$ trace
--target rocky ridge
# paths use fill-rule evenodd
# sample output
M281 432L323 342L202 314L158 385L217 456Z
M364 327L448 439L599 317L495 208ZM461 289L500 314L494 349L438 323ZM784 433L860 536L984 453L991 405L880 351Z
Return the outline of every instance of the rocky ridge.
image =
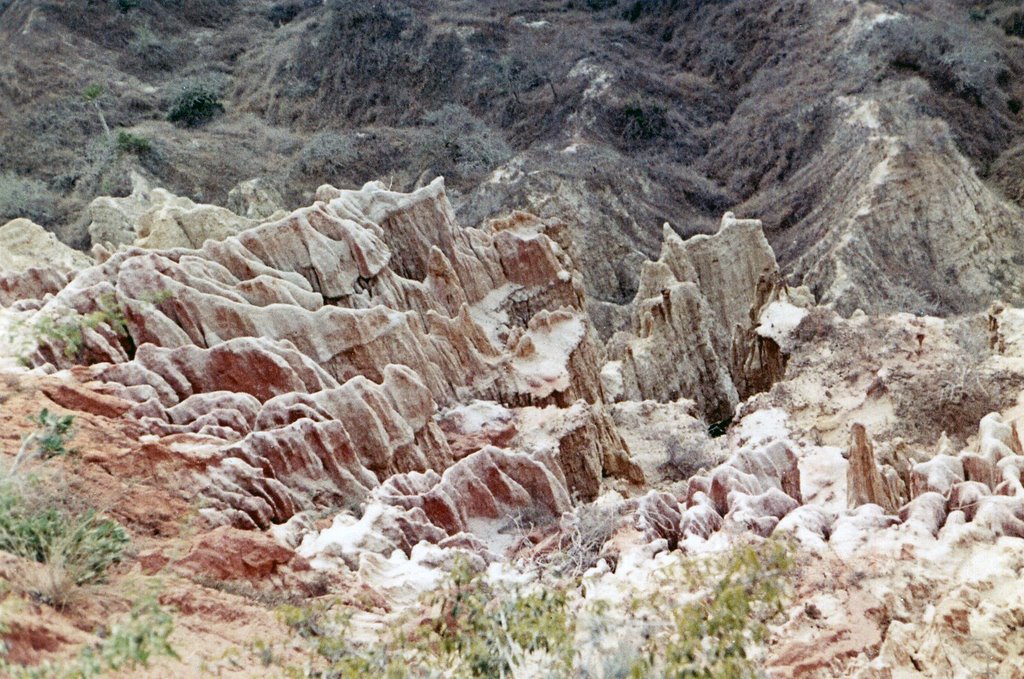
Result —
M838 315L802 289L785 286L758 221L725 216L717 234L683 240L667 228L659 260L644 263L627 325L604 344L594 330L564 224L520 213L467 228L457 223L441 179L407 195L371 182L356 192L322 186L315 203L286 215L255 216L246 228L228 234L212 221L200 241L163 248L139 239L99 253L95 263L49 259L20 266L18 299L3 308L5 373L29 386L12 392L16 405L45 402L78 414L89 424L81 485L142 484L160 499L149 511L129 485L111 510L145 541L132 567L144 574L173 573L189 581L274 582L307 596L365 588L372 600L361 620L372 630L429 590L457 560L517 568L557 551L582 507L609 507L610 530L581 597L622 603L626 591L651 587L661 569L741 543L772 537L792 541L801 571L795 599L767 649L766 664L777 676L939 676L980 671L993 656L1011 673L1016 645L1012 623L1024 605L1007 587L1017 569L1024 530L1024 457L1017 427L1024 376L1024 311L1000 305L972 318ZM195 503L190 538L165 513ZM186 601L198 595L182 583L168 598L203 619ZM194 206L173 218L200 213L215 214L211 206ZM986 558L992 567L969 577L970 565ZM102 443L104 428L116 433L117 450ZM970 633L979 643L969 648L953 643Z

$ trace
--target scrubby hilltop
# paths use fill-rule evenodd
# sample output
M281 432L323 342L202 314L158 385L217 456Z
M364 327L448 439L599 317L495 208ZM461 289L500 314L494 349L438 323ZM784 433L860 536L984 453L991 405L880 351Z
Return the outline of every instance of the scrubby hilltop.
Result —
M82 209L95 195L129 192L129 167L140 169L158 184L198 201L226 204L228 190L243 180L262 176L294 206L306 203L320 182L355 188L374 178L404 191L437 174L445 175L457 215L470 224L520 208L568 222L599 331L607 337L624 316L614 308L635 296L640 263L658 253L663 221L683 236L711 231L723 211L760 216L786 276L847 312L871 304L882 310L956 312L981 309L995 297L1013 296L1021 265L1006 246L1021 237L1020 180L1024 54L1020 10L1014 2L819 2L815 1L699 2L648 0L629 2L432 3L163 1L68 3L15 0L3 4L0 32L9 56L0 70L0 218L33 217L79 248L89 246ZM224 107L209 123L185 110L177 127L165 118L197 86ZM105 123L119 151L109 151Z

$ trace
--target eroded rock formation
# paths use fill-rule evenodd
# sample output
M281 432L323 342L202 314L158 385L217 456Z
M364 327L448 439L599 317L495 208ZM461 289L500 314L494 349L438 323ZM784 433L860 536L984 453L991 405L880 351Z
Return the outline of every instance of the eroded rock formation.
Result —
M696 236L683 242L666 224L661 255L657 261L645 263L641 269L640 286L633 304L632 330L615 334L608 344L611 361L604 369L605 388L618 400L643 400L674 401L682 397L694 399L700 411L712 419L728 418L749 383L770 384L773 378L759 379L754 375L768 372L781 377L780 358L766 356L763 339L754 332L762 307L774 300L777 265L758 220L737 220L730 212L723 217L720 230L714 236Z
M252 226L262 217L272 215L279 208L269 209L274 197L258 193L254 186L247 184L237 192L235 202L253 216L240 216L228 209L212 205L197 204L185 197L175 195L161 188L153 188L140 174L132 173L133 192L125 198L99 197L93 200L88 209L90 221L88 229L92 245L108 252L119 245L132 245L150 249L173 248L198 248L207 239L220 240Z
M198 250L125 248L80 275L35 315L82 329L80 343L71 350L61 337L41 337L32 360L59 368L88 363L74 373L114 397L133 403L129 415L194 463L205 515L212 522L266 528L316 506L355 507L384 482L407 496L433 493L458 510L477 492L514 505L547 494L554 515L568 507L568 497L595 498L606 473L637 483L643 479L605 410L599 371L600 350L583 309L583 296L570 260L545 231L558 226L521 213L471 230L456 225L440 179L414 194L394 194L373 183L356 192L323 187L314 205L229 236L208 239ZM499 449L453 452L435 419L439 407L450 409L477 398L509 411L510 426L522 433ZM138 221L141 226L195 212L194 208L158 200ZM449 533L467 532L466 520L453 518L427 511L426 521ZM483 486L441 479L484 478ZM528 488L530 492L499 491L494 485Z

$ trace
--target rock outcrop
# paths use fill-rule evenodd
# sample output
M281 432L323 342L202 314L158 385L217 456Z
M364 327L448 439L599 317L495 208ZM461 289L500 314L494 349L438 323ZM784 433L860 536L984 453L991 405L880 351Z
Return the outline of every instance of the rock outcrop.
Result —
M555 515L575 496L596 497L605 474L643 481L606 411L599 373L600 352L583 309L583 295L569 258L544 232L559 226L522 214L464 230L455 221L440 180L412 194L389 193L376 183L355 192L322 187L313 206L219 239L200 228L206 242L196 249L145 250L133 246L86 270L35 314L54 323L79 329L80 339L73 347L62 342L63 334L41 337L33 361L56 367L75 367L78 378L132 405L129 415L191 462L210 522L267 528L315 506L355 507L384 483L401 490L388 497L428 495L469 513L463 519L432 514L414 523L439 526L448 535L467 531L472 512L463 505L501 506L552 497L550 510ZM451 409L479 398L508 410L510 427L520 432L502 447L468 452L463 446L458 461L436 420L439 408ZM150 192L155 205L138 218L142 237L154 237L157 224L174 223L198 247L184 225L206 209Z
M875 504L881 506L887 513L893 513L901 504L901 497L906 496L901 491L901 482L895 470L887 466L880 469L877 463L872 445L864 426L858 423L852 426L852 441L849 451L849 464L847 478L847 492L849 508L854 509L864 504Z
M610 361L603 370L606 389L617 400L638 400L651 399L664 402L685 398L694 400L699 410L715 421L729 417L746 387L745 371L763 371L764 366L748 362L758 336L754 333L762 306L773 300L772 282L776 279L777 265L758 220L737 220L730 212L723 217L720 230L714 236L696 236L683 242L666 224L661 255L657 261L645 263L641 271L640 286L635 299L631 331L617 333L609 342Z
M110 250L122 245L130 245L150 249L183 248L198 248L207 240L222 240L256 224L259 217L240 216L228 209L211 205L198 204L185 197L177 196L161 188L154 188L140 175L132 173L133 191L125 198L100 197L93 200L88 209L91 221L88 228L92 244ZM256 187L250 187L238 195L239 204L261 216L268 206L269 194L258 199ZM260 207L252 207L252 201L258 202Z
M285 202L279 192L268 182L260 177L241 182L228 193L227 209L238 215L250 219L263 221L278 217L285 216L284 206Z
M0 305L8 306L18 302L43 298L47 294L56 293L66 285L72 273L93 263L90 258L60 242L55 235L27 219L19 218L0 226Z

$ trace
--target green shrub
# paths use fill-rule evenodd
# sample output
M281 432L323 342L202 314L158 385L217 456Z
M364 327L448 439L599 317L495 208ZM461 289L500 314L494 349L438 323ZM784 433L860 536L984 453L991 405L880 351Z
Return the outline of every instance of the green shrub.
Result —
M114 625L98 652L86 647L81 656L84 662L94 666L98 665L104 670L134 669L139 666L147 667L152 656L179 657L167 640L173 631L174 623L172 615L161 608L155 597L147 597L134 605L128 619Z
M658 104L634 100L621 107L614 119L614 124L617 132L624 140L633 141L648 141L662 136L668 128L668 120L666 116L666 108Z
M39 430L32 435L40 456L44 459L59 455L65 455L68 451L66 447L74 435L73 429L74 417L70 415L60 415L56 413L51 413L47 408L43 408L37 416L28 418L39 426Z
M194 127L202 125L224 111L223 107L216 92L208 86L203 84L192 84L185 87L172 101L167 117L168 121L187 127Z
M116 146L119 153L126 154L131 154L139 156L149 152L151 145L150 140L145 137L134 135L125 131L120 131L117 136L116 141Z
M20 448L9 470L9 474L13 476L24 462L37 457L43 460L56 456L69 454L67 445L74 435L73 427L74 417L70 415L60 415L43 408L38 415L28 419L38 426L37 430L23 438Z
M9 479L0 483L0 549L45 564L42 583L37 583L37 594L56 607L64 607L73 587L103 581L108 567L119 561L128 541L127 533L115 521L103 518L93 509L74 514L65 508L44 501L46 496L31 484L22 487L13 480Z
M702 566L690 563L681 578L693 590L704 592L696 599L681 606L663 593L671 589L664 584L679 581L674 577L656 589L657 593L644 600L634 600L635 619L646 621L639 652L629 675L634 679L653 676L722 679L754 678L762 676L752 653L752 648L764 644L768 636L768 623L776 619L784 612L785 580L793 565L788 549L780 543L767 543L758 547L740 546L721 558Z
M372 676L390 679L439 675L455 679L538 676L553 679L594 676L729 679L760 676L759 655L767 638L768 626L782 612L791 562L787 546L771 542L756 547L741 546L720 557L663 568L618 606L580 596L574 581L538 581L526 586L497 584L474 572L466 562L457 563L446 581L403 621L389 623L373 643L353 641L352 626L353 608L332 614L331 604L281 608L281 619L312 646L317 656L301 676L326 676L344 679Z
M280 609L281 619L313 646L322 663L321 676L352 679L372 676L393 679L416 676L448 676L457 679L526 676L523 672L527 666L547 677L568 677L572 667L575 622L569 612L567 591L560 588L538 588L528 591L492 585L472 570L465 561L454 566L448 581L424 602L433 620L432 624L410 630L406 624L390 625L377 644L353 642L351 632L351 610L332 615L329 604L318 604L305 608L290 606Z
M1008 100L1008 107L1012 114L1018 114L1024 108L1024 104L1020 99L1012 98Z
M477 677L509 676L514 667L525 667L526 656L542 651L550 658L547 676L567 676L572 667L575 621L569 614L567 594L564 589L539 587L530 592L504 591L490 584L463 563L453 569L448 583L435 595L433 603L440 608L433 630L440 641L440 648L452 657L452 667L463 667L466 676Z

